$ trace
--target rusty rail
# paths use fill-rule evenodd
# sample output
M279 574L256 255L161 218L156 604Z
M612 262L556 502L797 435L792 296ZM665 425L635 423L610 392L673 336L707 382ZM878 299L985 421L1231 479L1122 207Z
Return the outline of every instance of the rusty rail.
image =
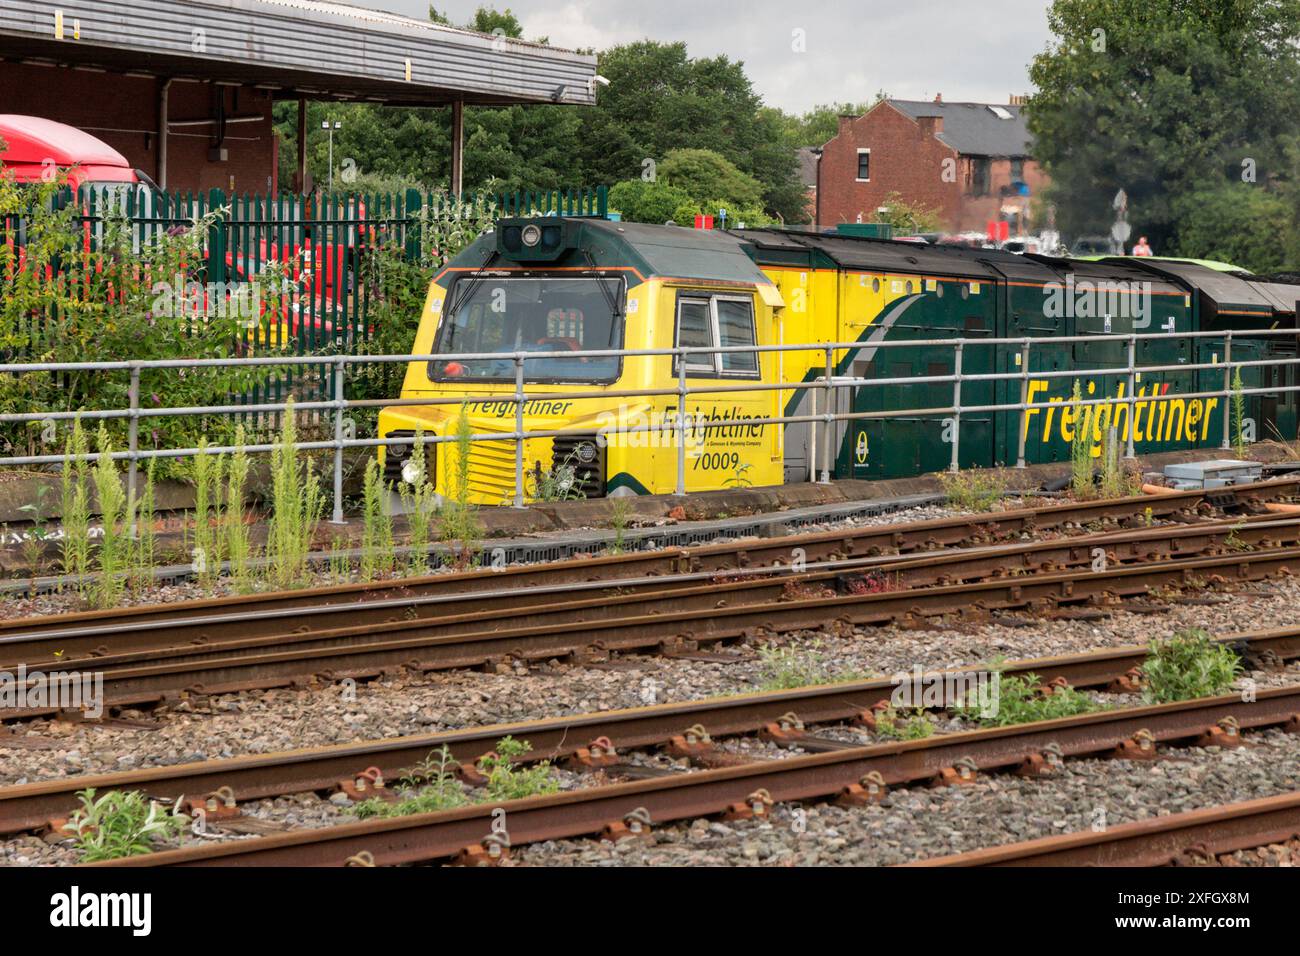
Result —
M340 585L314 589L238 596L0 621L0 648L11 640L29 640L44 634L73 638L92 631L103 636L171 626L193 618L214 619L228 615L241 636L274 631L284 615L330 616L341 626L371 623L366 606L369 602L399 601L438 595L466 595L510 589L522 593L539 588L690 572L718 572L789 563L792 549L801 548L807 561L922 551L1005 538L1067 526L1150 517L1163 519L1207 505L1218 507L1250 507L1266 500L1300 495L1300 479L1285 479L1220 489L1053 505L978 516L964 516L893 525L880 525L654 552L641 552L536 565L513 566L493 571L471 571L401 580Z
M487 847L501 848L496 820L503 815L511 845L607 833L634 816L647 817L655 824L728 812L763 817L773 803L834 798L856 806L879 799L886 787L922 781L956 779L958 766L968 772L1014 769L1033 774L1052 773L1055 759L1117 752L1126 756L1140 739L1150 745L1184 741L1221 742L1224 724L1238 730L1281 725L1300 730L1300 686L1261 691L1254 702L1243 702L1239 695L1092 714L1030 724L938 736L920 740L845 749L587 789L409 817L391 818L158 852L97 865L128 867L228 865L253 866L341 866L362 857L377 865L417 864L462 855L469 859L482 858Z
M1281 843L1300 836L1300 791L1271 797L1211 807L1122 824L1100 832L1077 832L903 864L912 867L1097 866L1163 866L1184 862L1209 861L1213 856L1275 843Z
M805 726L854 720L890 699L896 685L893 680L876 679L774 692L752 693L622 710L502 724L430 734L38 782L0 788L0 834L32 829L76 807L79 789L138 789L155 798L170 798L179 793L204 794L228 785L239 802L298 792L327 790L373 766L387 779L395 779L432 752L446 747L455 761L472 764L506 734L531 743L530 760L566 758L595 739L605 736L620 748L641 748L665 743L698 723L713 737L757 732L793 713ZM1019 676L1034 674L1045 684L1060 678L1075 687L1104 687L1131 676L1148 655L1147 647L1132 646L1085 654L1007 662L999 672ZM1281 661L1300 657L1300 627L1219 637L1243 656ZM926 678L941 679L942 687L958 686L961 678L978 673L974 668L927 671Z
M79 627L0 638L0 668L86 665L96 670L225 654L251 654L260 650L365 643L382 634L397 637L410 631L428 637L560 624L584 625L593 621L651 612L669 601L679 611L764 603L825 589L829 593L859 586L898 590L1091 566L1101 557L1107 565L1159 561L1242 548L1271 548L1300 545L1300 521L1264 514L1184 526L1178 525L902 556L883 555L816 562L799 574L784 566L753 566L721 576L711 571L534 588L390 599L374 602L353 614L369 620L328 629L312 625L338 624L336 616L301 610L269 612L278 629L266 630L267 620L255 614L188 618L162 626Z
M95 668L102 673L105 706L147 705L180 693L215 694L348 678L360 679L403 670L417 673L476 666L510 657L525 660L570 656L581 660L614 652L694 653L701 645L812 628L847 627L940 617L950 614L1026 608L1044 609L1144 595L1154 588L1208 583L1213 578L1244 583L1283 574L1300 565L1300 547L1113 568L1105 571L1077 570L906 591L838 595L725 607L714 589L712 607L592 620L577 628L571 622L446 635L421 633L431 624L419 621L406 636L330 646L291 647L250 654L197 654L175 661ZM54 713L51 708L8 709L4 716L14 719ZM31 685L55 679L52 673L28 677Z

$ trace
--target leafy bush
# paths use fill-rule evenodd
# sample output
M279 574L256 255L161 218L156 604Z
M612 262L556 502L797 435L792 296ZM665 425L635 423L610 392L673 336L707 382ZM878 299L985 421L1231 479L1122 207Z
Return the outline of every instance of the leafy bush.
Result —
M1149 657L1141 668L1145 683L1144 696L1150 703L1163 703L1220 695L1228 691L1242 670L1241 661L1229 646L1215 641L1201 628L1192 628L1178 632L1168 640L1157 640L1152 643Z
M309 578L308 556L314 535L324 510L324 498L310 461L300 463L294 446L297 440L293 403L291 399L284 414L280 440L271 453L272 505L267 537L268 575L270 584L278 589L302 586Z
M701 201L718 201L718 205L731 211L746 208L760 210L763 202L763 186L753 177L743 172L734 164L720 154L706 149L682 148L669 151L659 165L657 172L660 178L670 186L681 190L694 199Z
M248 322L266 321L265 316L242 316L224 300L208 303L203 288L204 243L209 231L229 210L219 209L176 229L142 234L111 207L88 228L83 225L83 207L67 190L64 178L47 183L18 184L9 173L0 172L0 220L9 228L21 223L24 246L0 241L0 348L17 360L46 363L103 362L132 359L223 358L231 356ZM129 402L127 372L82 372L6 375L0 382L0 411L11 412L126 408ZM140 397L144 407L221 404L256 381L256 371L225 366L185 371L143 369L140 378ZM230 427L226 419L184 416L152 419L140 435L143 447L192 447L204 435L214 439ZM0 425L0 443L23 454L47 453L48 429L37 425ZM114 445L124 448L128 421L115 419L104 424ZM165 461L161 466L170 474L179 464Z
M876 717L875 734L901 740L913 740L926 738L933 734L935 727L934 721L924 710L919 708L910 716L904 716L892 707L878 713Z
M170 814L140 791L111 791L96 799L95 788L89 788L77 794L83 806L71 815L68 828L77 834L76 845L82 856L82 862L88 863L150 853L156 841L178 836L183 832L188 820L185 816Z
M1000 674L994 713L984 714L975 702L968 701L953 710L964 719L976 722L983 726L1006 726L1055 719L1093 712L1103 708L1093 699L1069 686L1053 688L1052 693L1046 694L1037 676L1031 673L1022 677Z
M962 511L983 512L992 510L1003 498L1007 489L1006 480L1001 473L988 470L974 470L955 473L942 473L939 477L949 505Z
M679 207L697 202L684 190L660 181L651 182L635 179L617 183L610 189L608 202L611 209L620 213L626 221L661 224L674 219Z
M517 799L556 792L560 787L547 760L533 766L521 769L515 766L516 760L532 749L528 741L516 741L510 735L498 741L493 754L489 754L480 761L479 767L486 775L488 779L485 790L488 800L492 802Z
M807 650L791 647L782 647L766 643L759 647L761 689L771 691L792 689L821 684L838 683L864 678L863 674L853 670L836 672L831 669L821 651L821 641L814 641Z

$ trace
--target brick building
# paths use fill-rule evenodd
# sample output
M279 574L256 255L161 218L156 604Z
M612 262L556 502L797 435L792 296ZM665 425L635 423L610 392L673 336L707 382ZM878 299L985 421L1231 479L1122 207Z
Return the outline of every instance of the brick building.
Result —
M816 195L817 225L830 229L841 223L872 222L889 195L895 193L904 201L937 210L945 228L954 232L984 231L989 220L1008 220L1013 235L1033 230L1030 202L1046 184L1048 179L1031 156L1032 143L1021 104L945 103L939 98L932 102L885 99L861 116L841 116L838 134L823 146L818 167Z

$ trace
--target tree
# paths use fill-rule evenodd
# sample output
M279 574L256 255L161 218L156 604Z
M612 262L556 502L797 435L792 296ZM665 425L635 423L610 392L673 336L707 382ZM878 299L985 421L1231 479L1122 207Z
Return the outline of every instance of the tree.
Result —
M667 183L681 189L695 200L719 199L733 207L759 207L763 198L763 187L756 179L740 171L734 164L715 152L701 149L678 149L669 152L658 169L659 176Z
M902 200L900 192L890 192L885 198L882 205L883 212L878 215L878 221L889 223L898 235L913 235L921 233L942 231L942 220L938 211L920 204L910 204Z
M663 182L649 182L638 179L616 183L609 192L609 203L612 209L620 213L628 221L659 224L675 219L678 209L684 206L693 206L698 202L683 190Z
M1252 160L1258 187L1267 188L1287 171L1280 168L1281 146L1300 102L1297 51L1289 40L1300 32L1300 4L1293 0L1054 0L1047 19L1057 41L1033 61L1029 75L1038 89L1027 113L1037 156L1051 175L1061 228L1067 232L1105 231L1112 217L1109 201L1121 186L1130 196L1129 219L1160 248L1172 248L1177 232L1175 203L1179 196L1241 180L1245 161Z
M1201 190L1176 199L1174 207L1178 220L1176 239L1177 250L1191 256L1229 262L1249 271L1267 274L1277 272L1294 263L1288 263L1285 239L1294 221L1286 200L1277 193L1252 184L1234 183Z
M861 116L887 95L881 90L873 101L857 103L849 102L819 105L799 116L788 114L774 108L765 108L763 112L774 114L774 119L780 126L787 144L794 148L822 146L838 133L840 115Z
M806 221L805 193L797 178L796 136L787 130L792 119L778 110L764 109L742 65L725 57L691 60L684 45L643 42L610 49L599 55L599 72L611 80L592 107L549 106L470 107L465 110L465 185L472 190L493 179L508 188L548 189L616 183L640 178L654 163L660 176L673 151L709 151L728 164L717 174L720 185L691 185L689 195L671 204L655 203L651 221L665 221L684 200L711 204L720 200L750 212L749 222L770 211L789 223ZM373 187L377 183L418 183L426 189L447 188L450 170L450 117L447 109L311 103L308 115L308 168L317 184L328 179L328 141L318 134L321 118L340 119L344 126L334 135L335 188ZM281 180L287 189L294 177L296 108L291 102L275 106L275 127L281 139ZM480 6L466 29L520 38L523 27L513 13ZM349 159L361 176L352 182L341 181L338 173ZM449 24L448 18L431 7L430 20Z
M803 215L803 194L798 182L795 151L780 134L780 124L760 114L762 103L745 73L743 64L725 57L690 59L685 44L642 41L605 50L599 57L599 71L611 84L599 92L599 110L621 129L641 153L633 169L592 156L589 171L603 181L612 182L641 175L644 159L660 163L675 149L710 149L762 183L764 204L787 220L797 220ZM619 155L615 162L624 164L626 155Z

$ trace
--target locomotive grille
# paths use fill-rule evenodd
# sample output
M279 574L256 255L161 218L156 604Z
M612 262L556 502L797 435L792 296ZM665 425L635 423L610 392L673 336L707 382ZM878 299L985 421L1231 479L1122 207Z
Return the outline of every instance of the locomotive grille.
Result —
M558 473L561 468L570 467L574 472L573 491L587 498L603 498L605 494L605 450L594 434L589 436L577 435L555 437L553 442L552 463L553 473Z

